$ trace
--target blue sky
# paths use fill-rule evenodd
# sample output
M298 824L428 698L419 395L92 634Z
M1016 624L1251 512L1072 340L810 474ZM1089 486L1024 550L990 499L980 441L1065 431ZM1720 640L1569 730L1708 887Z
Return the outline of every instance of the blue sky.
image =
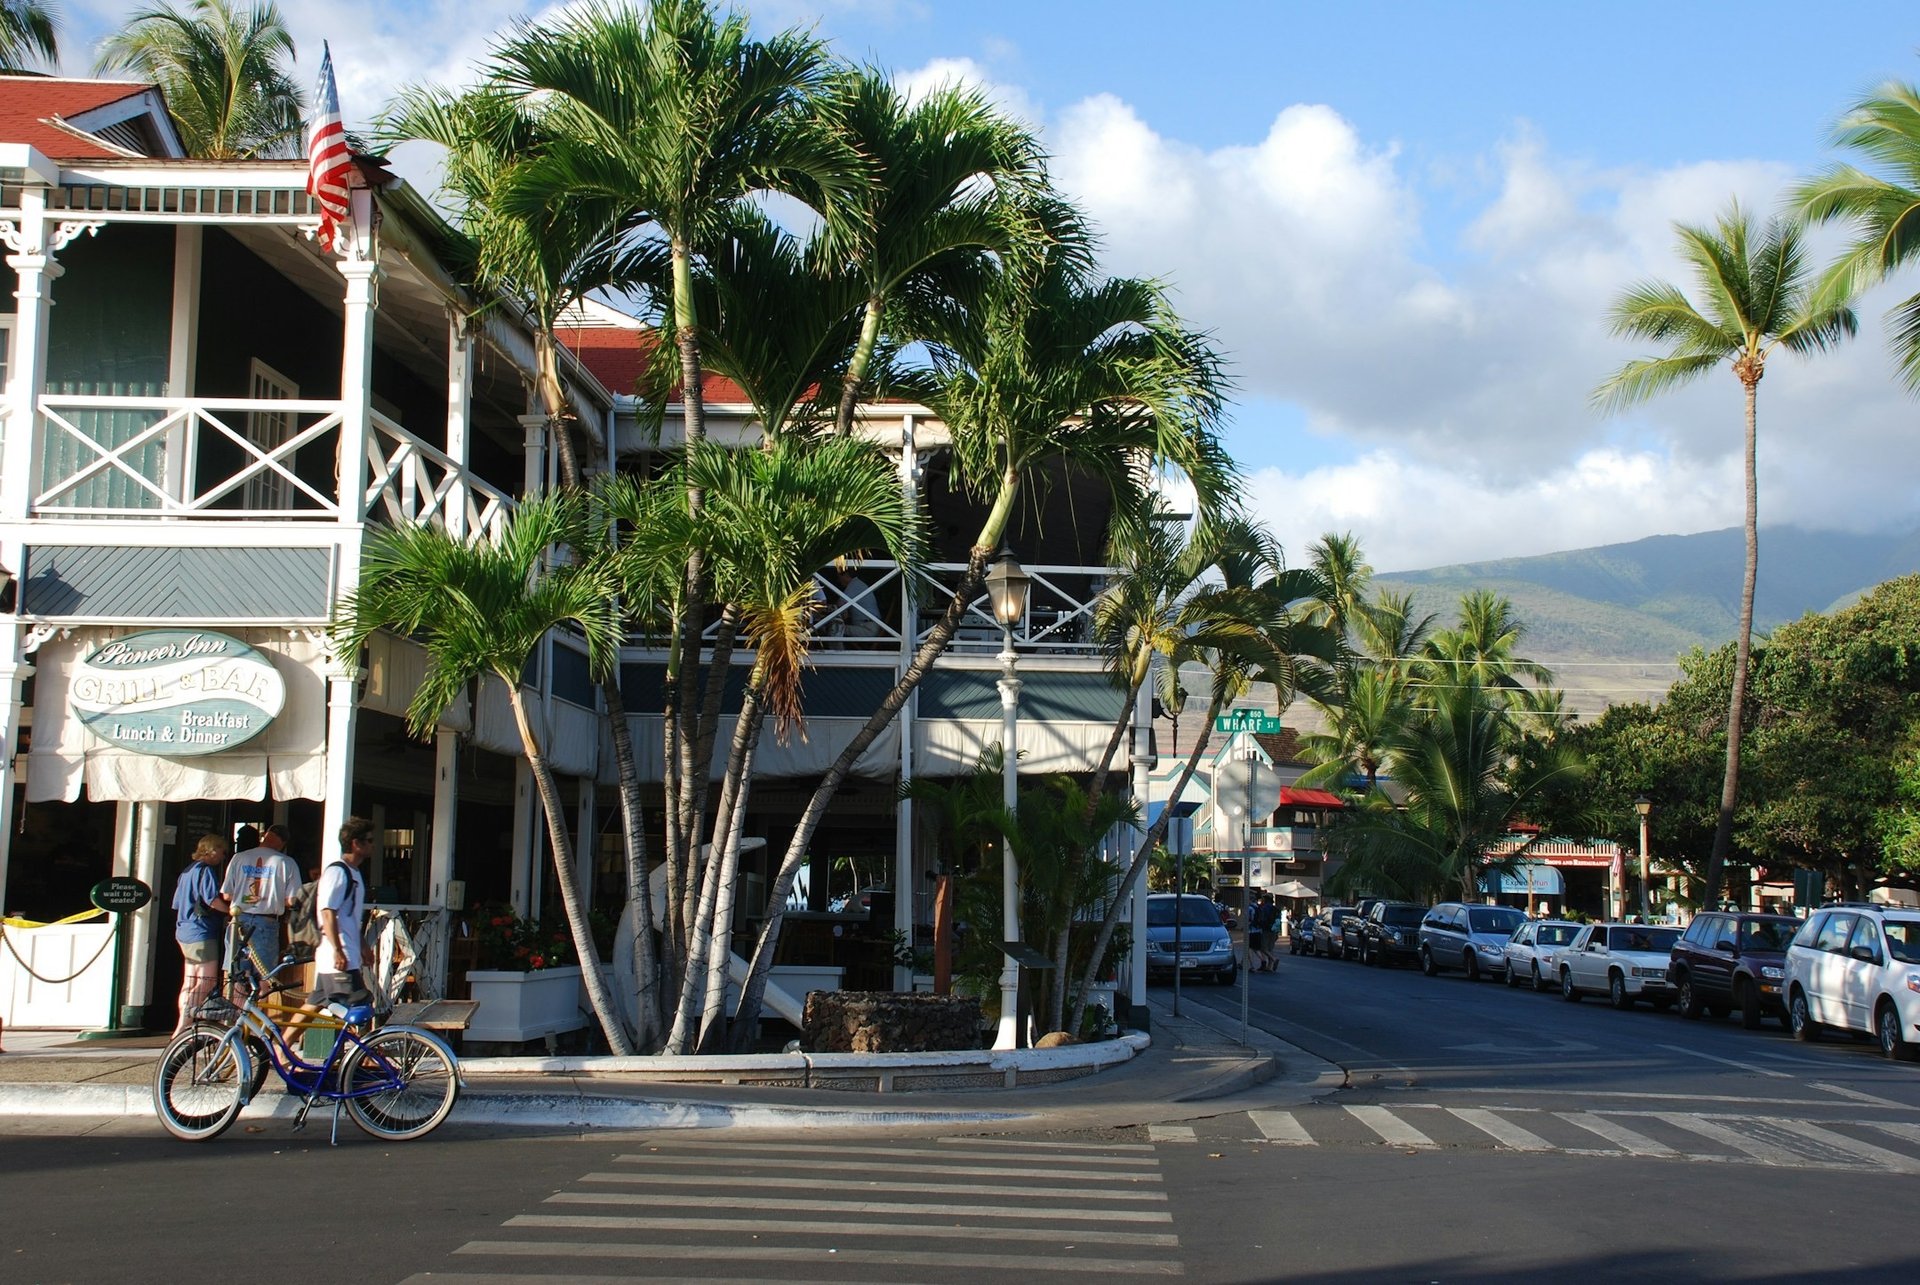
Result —
M1352 529L1382 569L1528 553L1733 525L1740 519L1738 390L1729 374L1625 418L1602 420L1587 405L1587 392L1632 352L1609 339L1601 322L1609 300L1637 278L1676 276L1670 221L1710 219L1732 196L1767 211L1787 182L1832 159L1824 139L1836 115L1887 78L1920 80L1920 6L1866 1L1821 14L1803 4L1606 3L1144 3L1139 0L765 0L749 6L759 27L812 23L844 56L870 59L911 81L966 78L1035 123L1055 155L1055 177L1106 229L1110 270L1168 280L1188 317L1229 351L1241 391L1229 436L1254 500L1297 560L1318 533ZM1762 520L1824 527L1913 529L1920 476L1909 441L1919 407L1893 388L1878 318L1894 295L1866 300L1860 341L1819 364L1776 363L1762 389ZM309 77L323 36L332 40L348 117L365 120L401 80L468 78L491 33L525 9L501 0L338 0L285 6ZM128 0L68 0L76 48L138 6Z

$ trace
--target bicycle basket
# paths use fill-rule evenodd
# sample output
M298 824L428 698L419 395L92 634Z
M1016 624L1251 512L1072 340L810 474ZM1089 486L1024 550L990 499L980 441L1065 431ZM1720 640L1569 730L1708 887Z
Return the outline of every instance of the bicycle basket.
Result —
M238 1018L240 1011L236 1006L223 996L217 994L211 996L194 1011L194 1019L224 1025L231 1025Z

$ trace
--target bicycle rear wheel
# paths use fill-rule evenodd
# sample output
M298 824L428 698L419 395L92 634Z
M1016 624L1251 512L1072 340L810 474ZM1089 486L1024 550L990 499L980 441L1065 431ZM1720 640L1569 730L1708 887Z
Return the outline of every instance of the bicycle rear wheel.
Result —
M238 1057L218 1031L198 1026L188 1029L170 1043L157 1064L153 1087L156 1114L166 1130L177 1138L190 1141L211 1140L226 1130L240 1113L243 1087Z
M455 1104L460 1086L453 1056L442 1043L417 1031L399 1028L377 1032L349 1054L342 1069L342 1080L351 1096L346 1101L346 1108L356 1124L371 1135L388 1140L405 1140L423 1136L443 1122Z

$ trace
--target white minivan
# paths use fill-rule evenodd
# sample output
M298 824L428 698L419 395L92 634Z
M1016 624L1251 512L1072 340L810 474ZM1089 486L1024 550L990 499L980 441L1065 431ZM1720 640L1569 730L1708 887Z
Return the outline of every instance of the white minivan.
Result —
M1874 1035L1887 1057L1911 1061L1920 1051L1920 911L1868 905L1829 906L1813 914L1792 940L1786 952L1784 986L1791 1030L1800 1041L1815 1040L1825 1028Z

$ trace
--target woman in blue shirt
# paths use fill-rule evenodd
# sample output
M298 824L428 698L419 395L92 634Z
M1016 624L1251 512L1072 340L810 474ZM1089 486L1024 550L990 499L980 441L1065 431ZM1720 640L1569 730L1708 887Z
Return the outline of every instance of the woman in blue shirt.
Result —
M180 877L171 903L176 915L176 940L183 954L185 965L175 1035L191 1025L194 1013L206 999L218 981L228 899L221 893L218 869L231 852L226 839L216 833L201 837L193 853L193 861Z

